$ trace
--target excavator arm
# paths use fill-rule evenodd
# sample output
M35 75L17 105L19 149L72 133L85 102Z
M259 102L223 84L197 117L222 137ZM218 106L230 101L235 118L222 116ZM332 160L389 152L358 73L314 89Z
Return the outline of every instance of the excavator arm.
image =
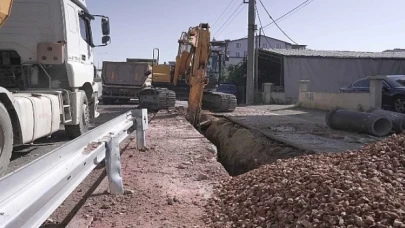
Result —
M176 59L176 63L174 75L174 84L182 77L185 77L185 80L190 88L188 103L188 108L186 117L189 122L195 126L199 124L203 96L204 92L204 87L208 84L207 73L207 68L209 57L211 53L209 24L205 23L202 23L198 26L190 28L188 32L183 33L179 41L179 50Z
M2 27L5 22L6 21L10 14L13 2L13 0L0 0L0 27Z

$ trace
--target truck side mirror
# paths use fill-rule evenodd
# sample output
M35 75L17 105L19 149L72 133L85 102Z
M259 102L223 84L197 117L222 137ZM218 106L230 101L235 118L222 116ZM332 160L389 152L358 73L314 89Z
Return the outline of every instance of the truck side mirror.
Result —
M102 42L104 45L108 45L109 44L111 40L110 36L106 35L102 37Z
M109 18L105 17L102 18L102 24L101 22L102 28L102 32L104 36L109 36L110 34L110 29Z

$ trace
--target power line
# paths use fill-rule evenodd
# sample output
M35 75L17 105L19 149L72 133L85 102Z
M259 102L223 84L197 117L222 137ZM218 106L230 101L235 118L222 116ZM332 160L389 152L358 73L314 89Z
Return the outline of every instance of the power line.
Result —
M263 34L268 45L269 44L271 46L270 42L269 42L267 37L263 29L263 27L259 12L257 6L255 6L255 7L257 14L258 19L261 27L260 26L260 30L264 33ZM261 39L260 35L259 37L259 41ZM259 46L258 48L260 48Z
M266 12L267 14L274 23L278 28L289 40L295 44L298 44L288 36L281 28L273 18L268 11L264 5L261 0L259 0L260 3Z
M221 30L228 22L237 11L243 4L244 3L239 4L238 6L228 18L216 31L214 34L214 37L220 30L221 32Z
M214 33L214 38L216 34L217 35L218 35L222 33L231 23L242 11L246 5L245 4L242 8L240 7L244 4L242 3L241 3L230 16L224 23L217 31L218 32ZM237 11L239 8L240 10L237 13ZM234 14L235 16L232 19L232 17ZM236 16L235 14L236 12ZM228 22L229 20L229 24Z
M277 22L287 16L301 9L310 4L313 0L307 0L297 6L280 17L275 20ZM272 22L268 24L263 27L263 29L275 23L273 22ZM301 7L302 6L304 7Z
M295 10L295 12L303 8L309 4L313 1L315 0L307 0L305 1L294 8L283 15L274 20L278 22L281 20L286 18L284 17L291 15ZM263 29L262 31L264 32L264 28L265 28L275 23L273 22L270 23L262 27ZM247 38L247 36L246 36L243 38ZM300 9L298 8L301 7Z
M228 9L234 0L231 0L227 6L216 20L213 24L212 26L215 26L219 20L224 14Z

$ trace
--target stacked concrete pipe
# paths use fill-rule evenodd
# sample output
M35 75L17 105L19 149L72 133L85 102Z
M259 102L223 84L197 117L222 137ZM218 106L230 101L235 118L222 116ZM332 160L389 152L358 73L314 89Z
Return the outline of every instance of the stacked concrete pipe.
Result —
M366 111L366 112L378 115L382 115L391 120L391 121L393 125L393 129L397 134L402 133L405 129L405 114L391 111L386 110L379 108L371 108Z
M388 118L386 116L372 113L353 111L341 108L336 108L327 113L326 118L326 122L329 127L336 130L342 130L351 131L368 134L373 136L382 137L387 135L391 132L393 125L392 121Z

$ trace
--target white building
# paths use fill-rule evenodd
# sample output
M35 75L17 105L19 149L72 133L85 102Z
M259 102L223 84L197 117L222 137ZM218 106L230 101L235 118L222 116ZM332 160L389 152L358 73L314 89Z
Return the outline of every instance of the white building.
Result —
M235 65L241 62L247 55L247 38L240 38L242 39L230 40L228 41L227 50L227 54L229 57L229 61L226 62L227 65ZM260 48L267 49L272 49L270 48L279 49L305 49L306 45L296 45L280 40L266 36L260 35L261 36L256 36L255 41L258 46L260 43Z

